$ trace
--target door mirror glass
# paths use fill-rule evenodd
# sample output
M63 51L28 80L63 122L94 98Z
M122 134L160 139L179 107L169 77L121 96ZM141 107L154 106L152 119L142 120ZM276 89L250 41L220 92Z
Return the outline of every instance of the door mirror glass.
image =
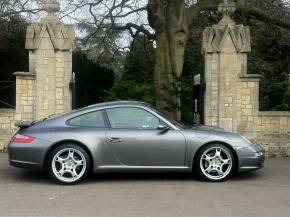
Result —
M161 124L159 124L157 128L157 129L162 131L166 131L170 129L168 126Z

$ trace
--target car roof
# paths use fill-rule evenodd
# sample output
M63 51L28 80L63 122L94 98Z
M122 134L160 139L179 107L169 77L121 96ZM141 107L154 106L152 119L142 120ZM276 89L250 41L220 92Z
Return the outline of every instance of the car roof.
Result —
M94 108L104 107L119 106L126 106L126 105L130 106L134 105L141 106L149 106L151 105L145 102L137 101L110 101L112 102L107 102L95 104L91 105L85 108L91 108L89 109Z
M118 106L140 106L151 107L151 105L145 102L133 101L110 101L112 102L107 102L95 104L85 107L79 109L73 110L71 112L54 116L54 115L50 117L46 118L46 120L50 120L62 118L70 118L76 115L80 115L85 113L88 112L100 109L103 109Z

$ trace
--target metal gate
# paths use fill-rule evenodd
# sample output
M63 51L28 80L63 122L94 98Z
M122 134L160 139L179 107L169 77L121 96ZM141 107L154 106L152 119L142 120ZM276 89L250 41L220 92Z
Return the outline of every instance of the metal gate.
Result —
M204 101L205 85L202 78L200 74L194 76L194 84L193 91L194 109L194 123L197 124L204 124Z
M13 108L14 110L15 106L16 88L16 82L14 81L0 81L0 108Z

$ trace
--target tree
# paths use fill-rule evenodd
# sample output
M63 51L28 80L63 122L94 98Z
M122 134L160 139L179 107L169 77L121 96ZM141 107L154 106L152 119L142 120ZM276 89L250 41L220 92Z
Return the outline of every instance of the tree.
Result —
M290 51L290 47L289 43L290 37L289 31L276 27L272 25L254 21L255 20L248 20L251 22L252 30L252 51L249 55L249 72L262 74L263 78L260 83L260 110L290 110L290 104L285 101L286 93L289 86L288 79L288 74L290 74L290 61L289 57Z
M186 3L180 0L164 1L151 0L149 3L149 19L151 16L151 25L155 30L157 45L157 52L155 76L156 98L158 107L169 112L173 116L178 119L180 119L180 94L181 86L180 79L184 61L184 54L186 45L188 38L188 29L194 20L197 20L200 12L209 10L214 11L216 10L220 1L208 0L197 1L197 3L185 8ZM236 2L237 11L253 16L257 19L277 25L288 28L290 27L289 23L285 18L285 14L288 15L289 11L284 8L280 8L284 5L279 1L266 1L247 1L245 0Z
M130 51L127 55L125 60L123 76L121 78L117 78L114 85L112 89L107 92L106 100L139 100L147 102L151 104L155 104L154 86L153 84L154 76L154 72L155 50L152 43L146 37L146 35L140 33L132 42L130 46Z
M1 77L0 84L0 107L5 108L11 108L15 106L15 76L12 74L17 71L28 71L28 54L25 48L25 35L27 23L24 19L17 15L18 16L12 16L5 20L0 20L0 60L0 73Z
M181 104L180 100L181 84L181 77L184 61L184 55L190 26L194 21L198 20L200 15L204 13L214 14L222 0L148 0L147 2L134 0L76 0L69 1L67 11L63 14L71 17L71 13L77 14L75 11L87 9L92 17L81 17L79 16L75 19L84 21L91 25L95 25L95 31L90 34L95 35L101 28L103 32L108 33L112 30L121 31L127 31L134 39L140 32L146 35L148 39L156 41L156 49L155 82L155 87L157 106L162 110L167 112L177 119L181 118L180 110ZM267 23L288 29L290 28L289 10L289 6L281 0L236 0L237 13L242 13ZM141 19L146 11L148 15L148 22ZM135 22L128 22L134 16Z
M155 50L151 41L147 39L146 35L139 33L134 39L130 47L130 51L127 55L127 57L124 66L124 78L128 80L134 80L140 83L146 83L153 82L154 74L155 52Z
M117 79L114 85L110 90L106 92L105 101L126 100L133 100L143 101L149 103L153 105L155 104L154 89L154 85L151 84L153 83L140 83L134 80L129 80Z
M88 56L78 51L73 53L73 71L75 74L75 88L74 93L75 103L74 108L78 108L101 102L104 100L105 95L105 91L109 90L113 86L114 82L114 73L112 69L102 66L98 64L87 58Z
M0 21L8 20L9 18L17 16L21 16L25 14L37 14L40 10L40 3L43 1L39 0L0 0Z
M181 119L180 108L181 104L180 99L181 84L180 79L184 61L184 54L188 37L189 28L193 21L198 19L200 14L206 12L214 13L218 7L220 0L200 0L196 1L174 0L148 0L148 5L140 5L140 1L128 0L115 0L111 1L105 0L90 2L86 2L86 6L88 7L96 26L101 29L104 23L111 24L109 29L113 29L122 31L127 30L133 38L140 32L146 34L149 39L156 40L156 46L155 87L157 106L162 110L167 112L177 119ZM237 11L254 17L264 22L270 22L274 25L286 28L290 28L289 15L289 11L281 1L277 0L237 0L236 5ZM141 13L145 11L148 12L148 22L154 31L151 31L146 23L141 23L139 26L138 23L127 22L125 18L129 17L136 13ZM97 10L104 6L108 10Z
M268 22L258 20L253 15L246 14L242 11L237 11L234 15L234 20L239 23L250 26L251 32L251 37L252 51L248 57L248 73L259 74L263 75L263 78L260 83L260 110L289 110L290 106L287 89L288 91L290 87L287 77L290 71L290 61L289 57L290 47L289 42L290 38L290 34L289 30L272 24L270 19ZM200 43L204 27L213 25L219 21L220 17L215 11L208 11L201 14L198 20L195 20L190 28L191 30L190 39L188 44L195 43ZM191 63L188 67L188 54L185 55L185 64L184 66L182 80L188 70L202 75L201 78L203 78L204 69L201 65L204 61L197 45L191 52ZM184 103L184 98L182 93L182 115L184 115L184 109L188 103ZM203 104L200 109L201 115L202 115ZM278 10L284 11L283 6Z
M77 38L77 43L80 48L87 54L88 58L101 65L104 65L109 67L113 67L116 72L120 71L123 64L124 48L119 46L116 41L121 37L120 32L113 29L109 31L103 31L103 29L98 29L93 25L82 22L77 24L77 28L86 36L82 38Z

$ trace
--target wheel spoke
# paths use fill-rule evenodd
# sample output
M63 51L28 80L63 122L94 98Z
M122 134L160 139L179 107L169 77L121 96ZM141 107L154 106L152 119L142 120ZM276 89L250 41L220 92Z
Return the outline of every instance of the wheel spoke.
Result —
M222 166L223 165L229 165L231 163L230 159L227 159L223 160Z
M73 168L72 171L70 171L71 176L72 174L72 178L74 178L78 176L78 173L77 173L75 168Z
M83 166L84 165L84 161L82 160L74 160L74 161L77 167L78 166Z
M68 158L70 158L74 160L74 150L70 149L68 154Z
M215 153L215 157L221 158L221 149L217 148Z
M56 156L56 162L63 164L65 160L64 158L58 156L57 158Z
M60 176L63 176L66 172L63 167L57 172Z
M224 171L223 173L222 169L218 170L217 171L217 172L219 176L223 176L224 175Z
M209 156L205 154L204 156L203 154L203 159L209 162L211 161L212 157Z
M205 168L205 172L210 173L214 170L210 167L212 166L209 166L206 170Z

